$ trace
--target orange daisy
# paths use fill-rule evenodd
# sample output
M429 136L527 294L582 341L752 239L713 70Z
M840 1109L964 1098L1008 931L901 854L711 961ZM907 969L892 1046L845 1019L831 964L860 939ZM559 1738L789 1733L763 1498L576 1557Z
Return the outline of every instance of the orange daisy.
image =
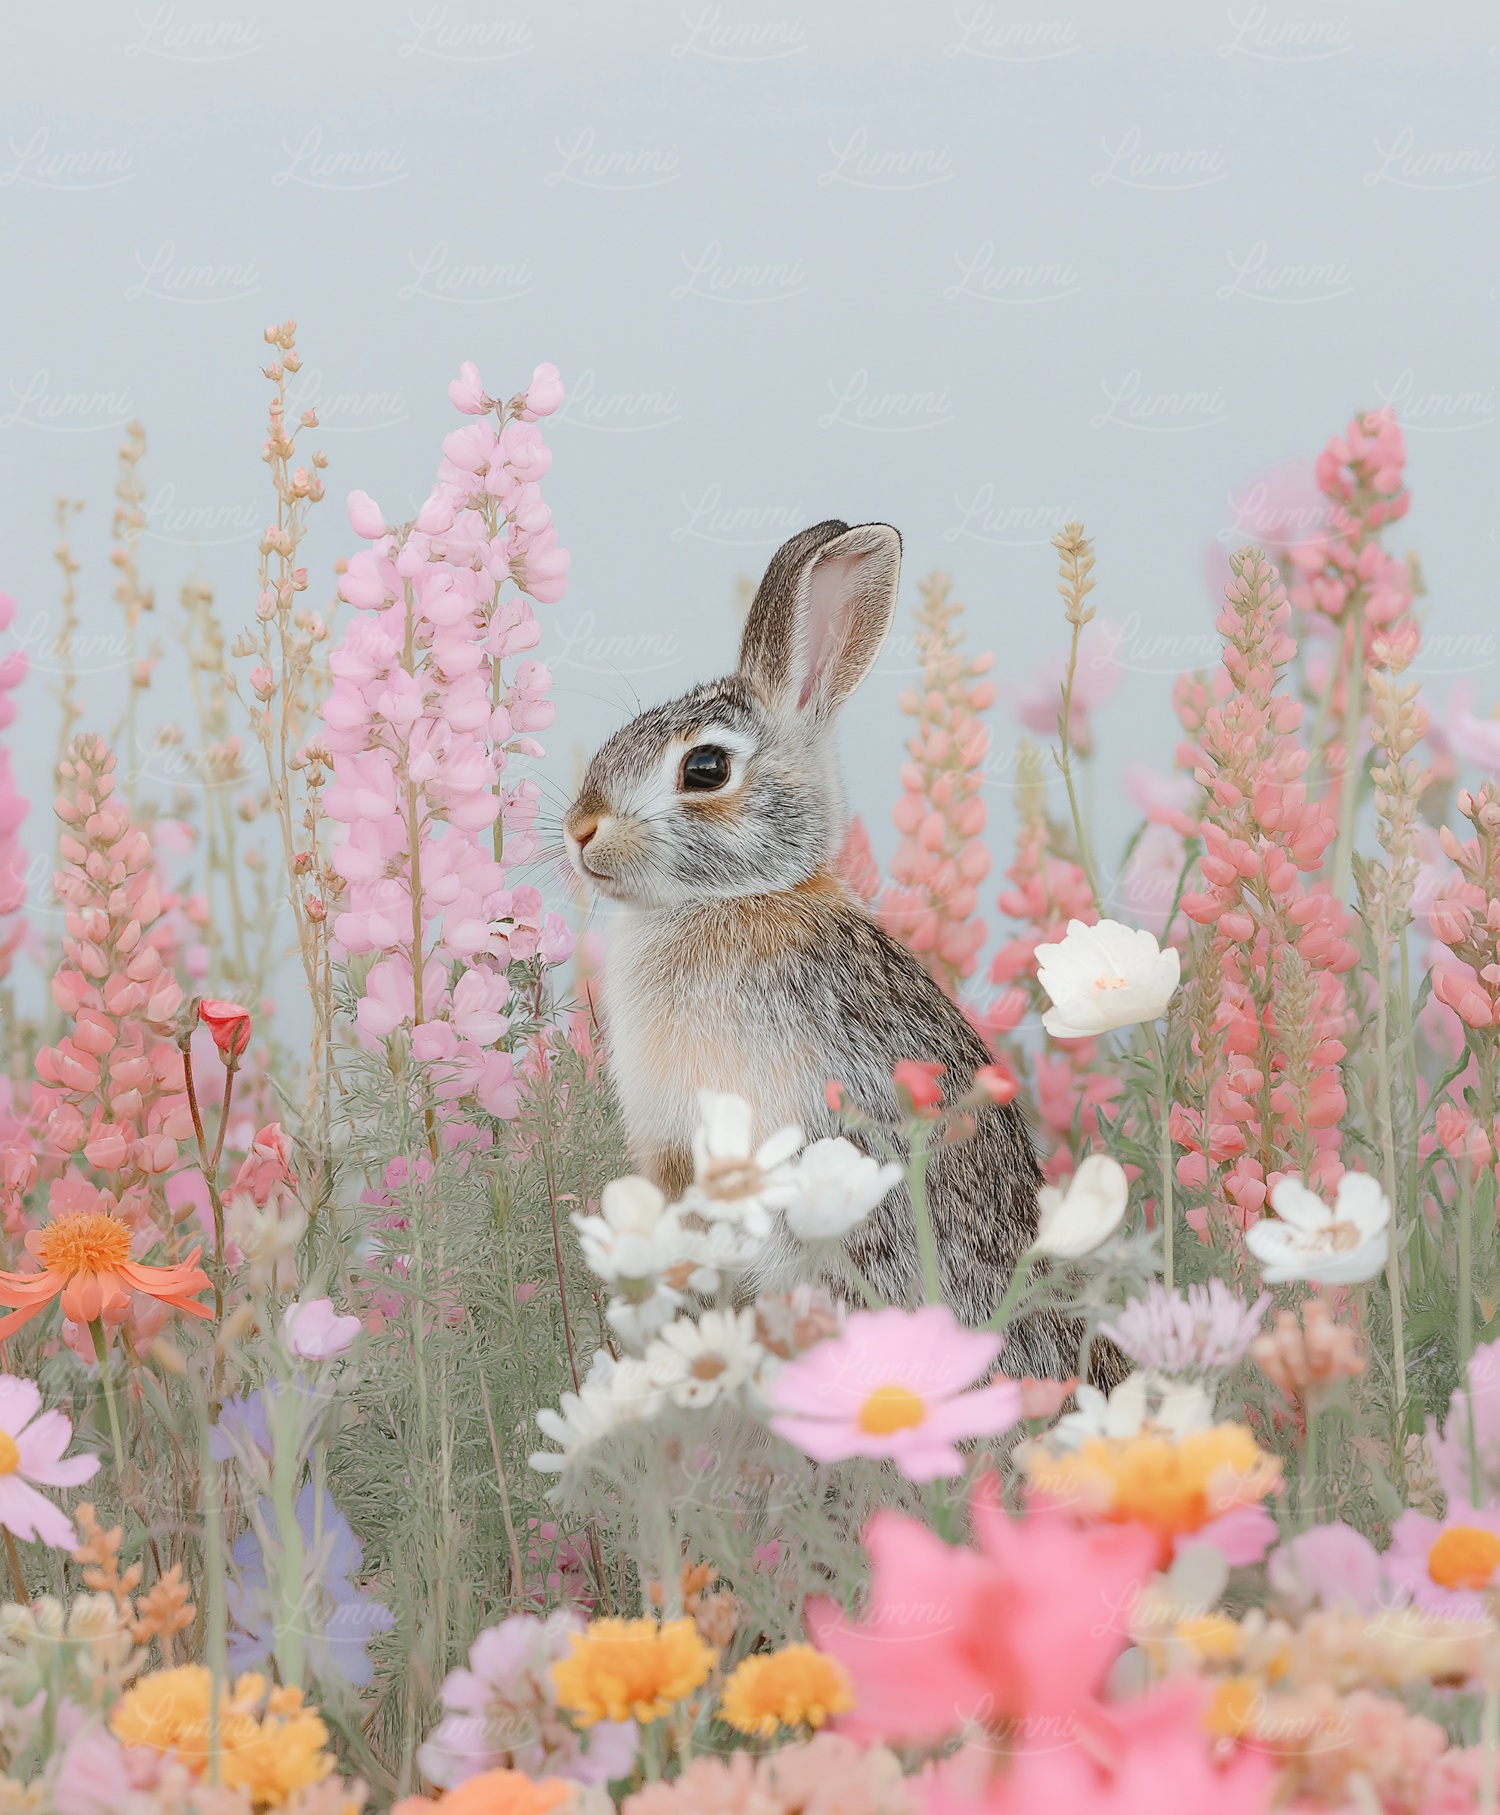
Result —
M0 1322L0 1340L7 1337L38 1314L60 1293L64 1316L85 1327L111 1311L124 1311L133 1292L145 1293L175 1308L207 1319L213 1316L211 1309L197 1302L194 1295L210 1286L209 1277L196 1265L202 1248L194 1248L184 1263L166 1267L141 1265L130 1261L132 1233L127 1224L105 1211L67 1215L26 1236L26 1246L41 1268L33 1273L0 1272L0 1304L19 1307Z

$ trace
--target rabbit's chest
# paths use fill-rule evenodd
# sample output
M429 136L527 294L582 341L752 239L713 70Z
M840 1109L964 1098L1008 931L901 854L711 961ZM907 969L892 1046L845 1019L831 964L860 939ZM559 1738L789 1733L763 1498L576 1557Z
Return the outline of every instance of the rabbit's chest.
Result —
M655 1173L682 1164L658 1156L686 1152L698 1119L697 1092L706 1089L744 1097L754 1108L757 1139L790 1122L806 1121L808 1100L821 1101L823 1081L810 1026L761 961L719 921L675 927L669 940L655 917L623 916L612 941L606 995L610 1070L634 1161Z

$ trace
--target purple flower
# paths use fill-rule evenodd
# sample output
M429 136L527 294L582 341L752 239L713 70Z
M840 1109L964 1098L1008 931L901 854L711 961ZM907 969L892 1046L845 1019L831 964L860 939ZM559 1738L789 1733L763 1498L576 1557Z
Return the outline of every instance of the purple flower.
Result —
M1383 1603L1384 1573L1380 1556L1366 1536L1339 1520L1310 1529L1285 1540L1270 1556L1267 1563L1270 1585L1279 1597L1303 1609L1315 1599L1327 1608L1350 1606L1364 1614L1374 1613Z
M304 1542L308 1569L302 1612L307 1624L309 1663L321 1679L333 1674L358 1687L371 1682L374 1668L364 1649L372 1636L390 1630L395 1622L393 1612L354 1584L362 1559L361 1547L325 1489L322 1501L321 1539L315 1533L315 1489L309 1482L298 1495L296 1514ZM227 1582L228 1609L239 1630L229 1635L228 1664L234 1672L262 1668L273 1654L279 1590L270 1586L258 1536L251 1530L238 1539L231 1552L240 1580ZM267 1530L275 1530L275 1514L268 1500L258 1502L259 1517Z
M1202 1376L1228 1371L1240 1361L1260 1329L1261 1320L1271 1298L1265 1292L1249 1307L1217 1277L1208 1283L1168 1294L1159 1282L1153 1282L1145 1299L1131 1299L1113 1323L1100 1324L1101 1333L1109 1337L1142 1368L1176 1376Z

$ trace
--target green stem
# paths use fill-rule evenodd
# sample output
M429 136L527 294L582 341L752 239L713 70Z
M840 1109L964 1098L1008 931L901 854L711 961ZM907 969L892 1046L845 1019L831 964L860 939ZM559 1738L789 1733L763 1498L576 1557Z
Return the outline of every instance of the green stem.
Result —
M1160 1109L1159 1133L1162 1188L1160 1218L1163 1234L1163 1284L1169 1294L1174 1288L1174 1236L1175 1214L1173 1187L1172 1139L1170 1133L1171 1099L1164 1048L1154 1022L1144 1023L1147 1042L1151 1051L1157 1080Z
M1031 1268L1038 1251L1034 1248L1029 1248L1018 1258L999 1306L988 1322L987 1328L998 1333L1003 1332L1031 1284Z
M201 1409L200 1472L203 1491L204 1542L203 1549L207 1586L207 1661L211 1676L209 1731L208 1781L213 1784L220 1782L221 1734L221 1706L227 1679L226 1644L226 1615L220 1491L218 1467L211 1453L210 1428L206 1404Z
M1342 791L1340 799L1340 822L1332 875L1332 890L1335 900L1343 902L1347 895L1350 881L1358 792L1357 746L1363 715L1364 665L1363 629L1363 600L1357 598L1350 616L1351 636L1346 686L1346 702L1344 720L1344 762Z
M908 1179L923 1275L924 1301L928 1304L943 1303L936 1242L930 1215L925 1184L928 1160L926 1127L918 1127L912 1138Z
M1379 1128L1383 1162L1383 1182L1390 1209L1389 1245L1387 1271L1392 1311L1393 1368L1398 1406L1404 1406L1406 1395L1406 1367L1400 1269L1402 1219L1396 1181L1391 1082L1387 1030L1389 965L1387 953L1380 965L1377 981L1376 1048Z
M1302 1465L1301 1518L1305 1529L1317 1523L1317 1474L1319 1466L1318 1412L1308 1403L1304 1411L1306 1434Z
M276 1400L273 1439L272 1498L280 1550L279 1581L280 1596L275 1635L275 1655L282 1684L299 1688L303 1686L303 1606L305 1590L305 1553L302 1533L295 1510L301 1468L298 1450L298 1416L291 1403L294 1387L283 1377Z
M89 1324L95 1351L100 1367L102 1385L107 1407L112 1439L116 1472L122 1491L125 1477L125 1456L104 1331L101 1317L96 1317Z
M1464 1388L1467 1411L1467 1441L1469 1454L1471 1497L1472 1505L1477 1509L1481 1504L1481 1488L1472 1392L1469 1371L1473 1345L1472 1238L1473 1178L1471 1170L1466 1164L1460 1186L1458 1242L1459 1343L1460 1375Z

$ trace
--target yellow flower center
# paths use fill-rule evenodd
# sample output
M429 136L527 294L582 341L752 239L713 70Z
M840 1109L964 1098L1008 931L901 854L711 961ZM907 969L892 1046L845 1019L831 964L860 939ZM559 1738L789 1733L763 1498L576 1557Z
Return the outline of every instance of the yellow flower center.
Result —
M1487 1585L1500 1563L1500 1537L1487 1530L1458 1525L1442 1533L1429 1552L1428 1569L1431 1579L1440 1586L1451 1589L1477 1589Z
M924 1402L906 1387L892 1384L878 1386L869 1396L858 1412L857 1423L862 1432L873 1435L888 1435L900 1430L921 1425L927 1416Z
M0 1476L10 1475L19 1469L20 1455L17 1444L9 1433L0 1430Z
M1102 974L1095 979L1094 986L1096 990L1103 991L1119 989L1127 986L1127 979L1122 976L1111 974Z
M77 1274L112 1271L130 1259L131 1233L126 1225L108 1213L91 1213L64 1217L51 1223L43 1233L36 1252L46 1271L71 1277Z

